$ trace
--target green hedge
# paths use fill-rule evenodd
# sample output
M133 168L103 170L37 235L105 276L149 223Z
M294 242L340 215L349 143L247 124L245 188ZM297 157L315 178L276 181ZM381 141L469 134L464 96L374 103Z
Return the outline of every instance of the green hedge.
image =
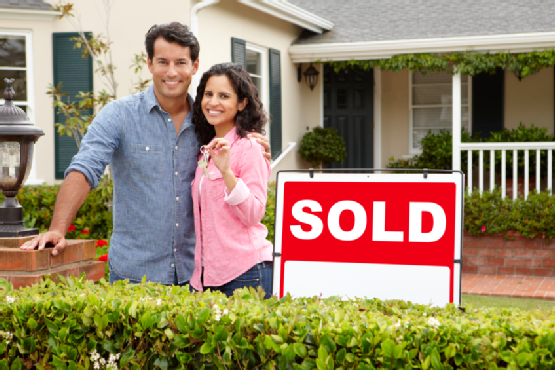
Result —
M531 238L542 236L549 240L555 236L555 197L546 192L537 193L534 189L525 200L521 198L514 200L507 197L502 200L500 189L490 192L483 192L481 196L477 188L470 196L466 193L464 211L464 230L473 235L488 234L493 235L500 234L507 236L508 231L516 231L525 237Z
M467 305L465 314L452 305L436 308L399 301L384 302L376 299L292 298L261 300L264 292L242 289L229 299L220 293L190 293L187 288L161 286L151 283L128 285L122 282L111 285L102 280L97 284L81 279L73 278L56 283L48 279L29 288L0 292L0 370L32 368L81 369L103 368L140 369L173 369L206 368L229 369L442 369L553 369L555 365L555 311L521 311L517 309L474 309Z

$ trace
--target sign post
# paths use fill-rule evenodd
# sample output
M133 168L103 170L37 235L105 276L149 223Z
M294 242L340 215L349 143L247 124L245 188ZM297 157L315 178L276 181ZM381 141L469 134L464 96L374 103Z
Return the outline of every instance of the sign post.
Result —
M340 296L348 298L361 297L385 299L399 299L418 303L442 306L448 303L460 304L461 256L463 197L463 173L456 171L438 171L406 174L340 173L325 170L315 173L308 171L281 171L277 174L273 293L281 297L289 292L293 296Z

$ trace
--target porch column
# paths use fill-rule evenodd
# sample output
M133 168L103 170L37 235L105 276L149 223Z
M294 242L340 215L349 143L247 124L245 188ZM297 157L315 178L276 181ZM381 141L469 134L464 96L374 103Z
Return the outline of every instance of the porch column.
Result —
M462 73L458 72L453 75L452 92L452 112L453 116L452 121L452 168L454 170L461 170L461 153L460 149L461 141L461 116L462 112L461 89L461 74Z

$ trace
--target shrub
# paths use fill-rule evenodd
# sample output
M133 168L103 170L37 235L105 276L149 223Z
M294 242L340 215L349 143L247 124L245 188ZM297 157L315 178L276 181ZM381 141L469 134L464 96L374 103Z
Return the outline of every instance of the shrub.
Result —
M67 233L66 237L72 239L109 239L112 232L112 214L106 206L106 199L100 190L94 190L88 194L82 206L79 210L73 222L74 227ZM54 207L60 185L39 185L35 186L23 186L16 197L23 208L25 226L29 228L38 228L40 233L47 231L50 225L52 219ZM4 198L3 194L0 194L0 203Z
M531 192L526 200L521 198L514 200L508 198L502 199L499 188L492 192L483 192L481 197L477 189L470 196L466 193L464 209L464 230L472 235L489 234L501 234L507 236L508 231L518 231L523 237L533 238L540 235L550 240L555 236L555 198L546 191L538 193L535 190Z
M116 368L102 365L101 359L122 369L184 368L275 369L332 369L337 368L368 369L472 369L521 368L552 369L555 365L554 311L524 311L501 308L477 310L468 306L465 313L452 305L438 308L398 301L384 302L376 299L304 298L261 299L262 291L239 289L230 299L218 292L190 293L187 288L165 286L149 283L130 285L121 282L111 285L102 280L97 284L81 279L61 277L60 284L48 279L29 288L4 292L0 300L0 369L45 368L65 369Z
M274 234L275 212L275 205L276 183L272 182L268 184L268 190L266 206L266 211L264 216L262 220L262 224L266 226L268 230L268 234L266 239L273 243L274 243Z
M314 168L319 168L333 162L341 162L346 158L347 154L343 138L339 135L335 129L329 128L314 127L312 132L306 132L303 137L298 151L302 159L308 162Z

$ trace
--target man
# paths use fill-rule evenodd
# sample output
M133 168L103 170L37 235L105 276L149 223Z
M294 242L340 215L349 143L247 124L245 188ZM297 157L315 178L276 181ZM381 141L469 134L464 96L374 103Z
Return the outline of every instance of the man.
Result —
M113 231L109 254L110 282L128 278L132 282L139 282L145 274L147 280L167 284L186 285L190 280L194 267L195 234L190 184L194 177L199 151L199 145L191 122L193 101L187 92L193 75L198 71L199 44L194 35L182 24L175 22L167 25L153 26L146 35L145 44L148 56L148 67L153 76L153 84L147 91L111 102L97 116L83 139L80 151L73 159L59 192L51 225L49 231L24 244L20 249L43 249L48 242L55 245L51 253L54 259L67 245L64 235L89 191L96 188L107 164L111 163L114 186ZM253 134L268 151L268 140L257 134Z

